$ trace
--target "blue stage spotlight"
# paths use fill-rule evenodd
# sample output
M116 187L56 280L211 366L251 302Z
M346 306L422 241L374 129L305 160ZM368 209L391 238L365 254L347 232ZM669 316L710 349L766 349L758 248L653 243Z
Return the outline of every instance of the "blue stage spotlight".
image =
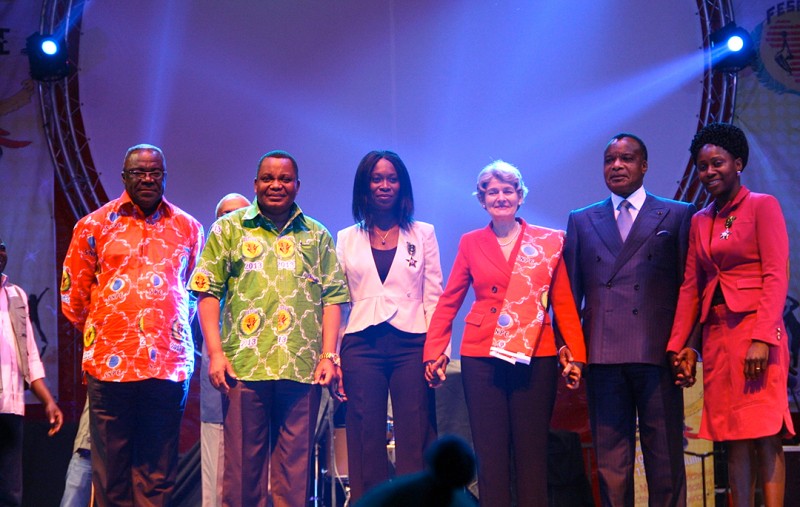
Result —
M709 36L712 62L712 70L718 72L737 72L748 66L756 56L756 51L750 34L744 29L731 22Z
M744 46L744 42L742 38L738 35L734 35L728 39L727 46L729 50L733 52L737 52L741 50Z
M42 39L41 46L40 46L43 53L49 56L53 56L58 52L59 48L58 44L55 40L48 38Z
M55 81L68 76L75 70L69 59L65 39L52 35L43 35L37 32L29 36L26 40L26 48L24 52L28 55L31 76L35 81Z

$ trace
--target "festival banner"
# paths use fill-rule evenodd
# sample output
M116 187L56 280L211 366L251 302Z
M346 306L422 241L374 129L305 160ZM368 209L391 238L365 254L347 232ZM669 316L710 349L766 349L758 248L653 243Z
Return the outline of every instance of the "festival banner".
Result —
M784 309L784 322L789 335L793 366L797 369L800 346L800 325L798 309L800 302L800 103L800 1L738 0L734 5L737 25L750 32L756 49L756 58L752 64L738 73L738 79L734 122L746 132L750 146L750 160L742 175L742 182L753 191L772 194L779 200L786 221L790 245L790 279L789 292Z

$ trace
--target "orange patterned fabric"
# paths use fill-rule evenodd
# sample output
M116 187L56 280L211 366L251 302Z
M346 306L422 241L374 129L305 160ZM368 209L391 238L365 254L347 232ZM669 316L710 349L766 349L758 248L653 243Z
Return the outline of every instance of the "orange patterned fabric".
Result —
M475 300L464 319L465 324L460 349L461 356L480 357L491 357L489 353L518 252L525 236L521 232L509 259L505 258L490 224L486 227L466 233L462 236L446 288L440 297L428 329L422 361L436 360L445 350L451 338L454 320L471 285L475 294ZM563 339L573 355L575 361L586 362L586 351L582 330L565 265L561 257L553 273L548 300ZM533 357L555 356L557 352L555 336L550 317L545 313L541 334L533 351ZM518 219L523 228L543 229Z
M489 354L512 363L521 362L529 365L540 338L545 317L549 309L548 298L553 275L562 253L564 241L564 232L538 227L530 226L525 229L495 330Z
M146 218L125 192L121 196L81 219L75 226L72 239L64 264L61 286L62 312L84 334L83 371L102 381L133 381L152 378L182 381L191 376L194 363L194 350L189 324L195 313L195 301L188 291L189 276L196 264L203 243L203 229L199 222L164 199L152 215Z

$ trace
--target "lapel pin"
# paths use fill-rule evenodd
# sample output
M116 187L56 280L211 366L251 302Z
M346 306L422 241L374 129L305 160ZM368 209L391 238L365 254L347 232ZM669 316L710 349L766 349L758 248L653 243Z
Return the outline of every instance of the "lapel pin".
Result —
M730 215L725 221L725 229L720 235L720 239L725 240L729 239L731 233L731 229L737 216Z
M409 259L406 259L409 265L409 267L415 268L417 263L417 261L414 257L414 256L416 252L416 247L413 243L407 242L407 251L409 255Z

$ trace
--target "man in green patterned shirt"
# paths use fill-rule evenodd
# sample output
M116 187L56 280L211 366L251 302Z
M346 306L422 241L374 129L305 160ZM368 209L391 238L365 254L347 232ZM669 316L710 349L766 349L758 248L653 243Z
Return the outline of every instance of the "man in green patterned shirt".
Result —
M274 507L306 505L308 496L309 464L322 387L337 385L340 375L336 343L341 314L339 305L350 301L345 278L338 262L332 237L322 224L304 214L294 202L300 185L296 160L284 151L271 151L260 159L254 186L257 200L251 205L224 216L213 225L199 263L192 276L189 288L198 293L200 322L210 358L209 377L212 385L223 393L225 456L222 497L228 505L263 505L267 473L266 460L270 451L270 487Z

